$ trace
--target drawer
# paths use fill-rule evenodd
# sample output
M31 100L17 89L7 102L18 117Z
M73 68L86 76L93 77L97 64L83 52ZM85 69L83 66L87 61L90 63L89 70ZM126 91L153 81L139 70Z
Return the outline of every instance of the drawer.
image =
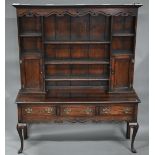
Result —
M45 121L47 120L51 120L55 115L56 117L56 108L55 106L47 105L31 105L27 106L22 106L21 111L22 109L22 119L25 121L38 121L36 120L40 121L45 120Z
M91 106L77 105L63 105L65 106L61 106L60 115L63 116L69 116L73 117L76 116L80 117L85 116L94 116L95 114L95 106Z
M101 106L99 110L99 114L102 115L130 115L134 114L134 106L130 105L132 106L128 105L103 105L105 106Z

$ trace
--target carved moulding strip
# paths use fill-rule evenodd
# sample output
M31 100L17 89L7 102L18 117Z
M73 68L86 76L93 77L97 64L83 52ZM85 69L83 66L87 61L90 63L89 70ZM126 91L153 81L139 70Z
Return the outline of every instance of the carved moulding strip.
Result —
M62 117L64 118L60 117L62 118L54 117L52 118L48 117L47 119L47 116L42 116L43 121L39 120L32 120L30 116L30 118L25 120L25 118L23 121L29 124L30 123L48 123L46 122L51 123L63 123L67 122L72 123L84 123L91 122L98 123L107 121L108 122L112 122L110 121L114 122L117 121L115 122L126 121L132 122L135 120L131 117L133 116L123 116L119 117L115 116L99 117L101 116L97 117L72 117L74 118L70 117Z
M79 16L83 16L89 14L92 16L96 16L100 14L102 15L109 16L136 16L137 14L137 9L135 8L131 9L125 8L127 9L121 8L114 8L116 9L108 8L30 8L32 9L24 8L18 8L17 10L17 14L19 17L26 16L43 16L47 17L51 15L55 15L60 16L68 15L74 17Z

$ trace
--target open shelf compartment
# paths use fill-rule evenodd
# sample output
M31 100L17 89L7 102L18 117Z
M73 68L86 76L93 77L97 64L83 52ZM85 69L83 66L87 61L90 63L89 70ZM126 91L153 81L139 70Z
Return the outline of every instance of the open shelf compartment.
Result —
M76 86L47 86L46 88L48 98L49 97L66 97L64 98L68 97L72 98L73 97L98 97L103 95L107 90L108 89L107 86L101 86L101 82L99 85L95 86L90 85Z
M45 69L46 75L45 79L46 89L49 96L54 96L61 97L59 96L71 97L80 96L82 91L82 96L89 96L93 95L107 91L109 83L109 65L102 65L94 64L96 65L91 64L87 65L75 64L67 64L65 65L46 65Z
M40 37L41 33L41 17L37 16L33 16L27 17L28 16L24 16L22 17L18 17L19 31L19 36L23 36L21 37L28 36L37 36L39 35Z
M136 17L132 16L113 16L112 29L113 35L121 36L125 35L123 36L133 36L135 35L135 31Z
M34 52L34 54L37 53L41 53L42 47L41 38L35 37L24 37L20 38L20 46L21 52L22 54L29 53L33 54Z
M135 42L134 44L135 41L133 37L129 36L116 36L112 38L112 48L111 50L112 54L119 54L117 55L122 54L133 54L134 52L134 46Z
M109 56L110 46L108 45L93 45L89 44L91 45L46 45L45 48L45 64L92 64L109 64Z
M102 15L95 16L87 15L82 16L78 17L72 17L68 15L65 15L61 17L60 16L52 15L51 16L45 17L44 16L44 21L43 25L45 34L44 33L45 42L46 44L59 43L77 43L81 41L81 42L86 43L84 42L89 43L89 41L95 42L96 40L96 43L109 43L110 38L109 34L110 30L110 17ZM57 41L62 41L60 42Z

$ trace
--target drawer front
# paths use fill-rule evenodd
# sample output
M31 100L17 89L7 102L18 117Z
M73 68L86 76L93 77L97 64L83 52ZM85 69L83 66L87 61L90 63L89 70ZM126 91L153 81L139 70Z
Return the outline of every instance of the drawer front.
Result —
M22 109L22 119L25 121L40 121L44 120L44 121L48 120L47 121L52 119L55 115L56 117L56 107L54 106L46 105L48 106L36 105L32 105L28 106L23 106Z
M73 117L76 116L80 117L85 116L94 116L95 114L95 106L90 106L76 105L68 105L70 106L65 105L63 106L61 106L60 115L63 116L69 116Z
M130 115L134 114L134 106L128 105L103 105L105 106L101 106L99 110L99 114L102 115Z

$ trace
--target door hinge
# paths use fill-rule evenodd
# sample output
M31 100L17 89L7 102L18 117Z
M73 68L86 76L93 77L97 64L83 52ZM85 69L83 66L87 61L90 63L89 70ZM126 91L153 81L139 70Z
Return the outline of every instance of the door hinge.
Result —
M132 63L135 63L135 61L136 60L132 59Z
M24 84L23 83L22 88L24 88Z
M19 62L21 65L22 61L22 60L20 60Z

